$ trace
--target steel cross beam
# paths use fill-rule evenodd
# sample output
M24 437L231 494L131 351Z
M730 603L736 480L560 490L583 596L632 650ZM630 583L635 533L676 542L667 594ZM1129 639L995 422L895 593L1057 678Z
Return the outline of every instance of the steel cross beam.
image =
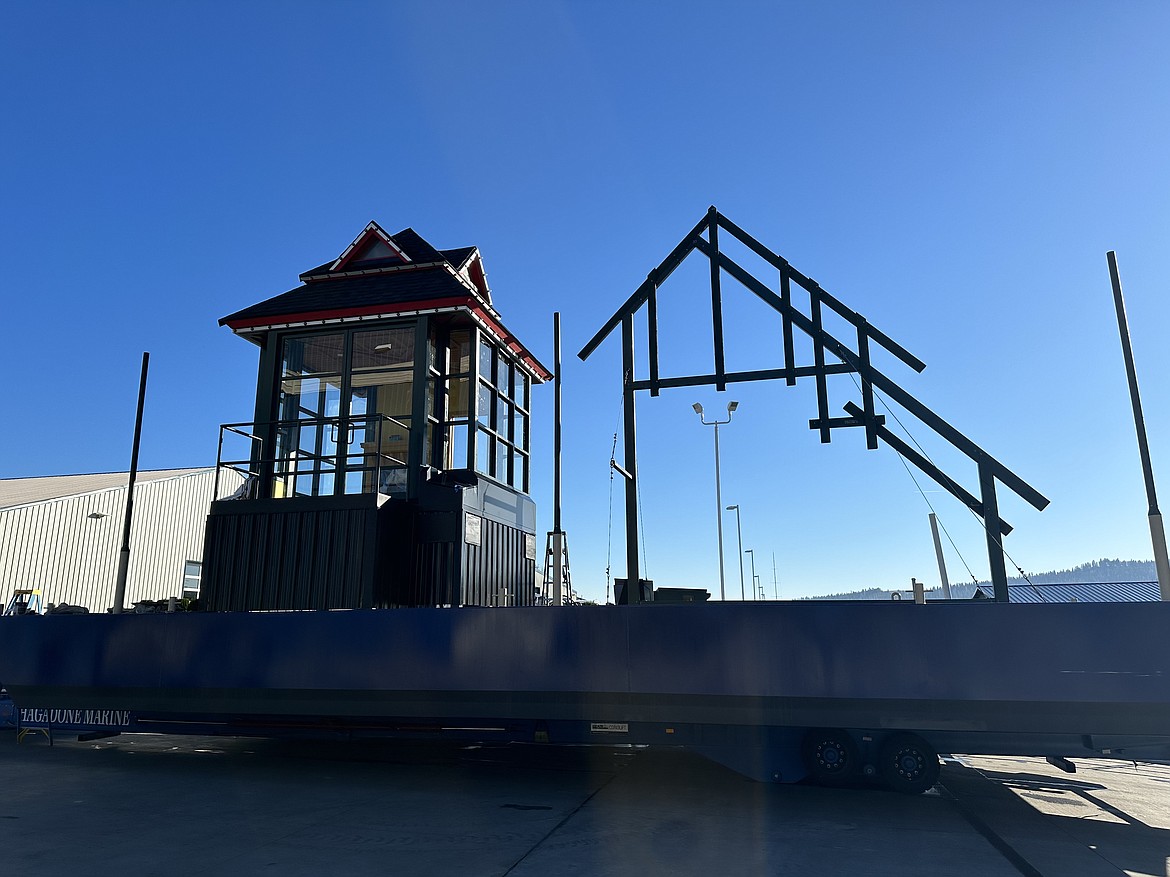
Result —
M833 429L864 426L867 448L874 449L883 440L985 520L990 569L996 600L1007 601L1007 581L1002 538L1013 529L999 517L995 487L996 479L1041 511L1049 500L871 364L870 343L876 343L919 373L926 365L787 262L712 208L577 354L585 361L615 328L622 326L625 450L628 593L637 600L638 588L635 410L635 391L646 390L656 397L662 388L711 385L723 391L729 383L781 379L793 386L801 376L816 380L818 416L808 424L820 433L822 443L830 442ZM713 374L662 378L659 372L657 302L658 288L694 249L706 256L711 264L712 337L714 349ZM721 276L724 272L782 315L783 368L728 373L725 369ZM977 464L981 497L975 497L893 433L874 409L874 389L878 388ZM718 233L721 228L779 271L779 295L720 250ZM827 376L846 373L858 374L863 406L848 403L844 408L849 417L829 417ZM645 304L648 314L649 380L635 380L632 318ZM856 352L824 329L823 316L825 306L854 326L857 334ZM793 337L794 327L813 341L814 365L796 366ZM792 281L810 294L810 317L792 303ZM826 350L841 362L826 362Z

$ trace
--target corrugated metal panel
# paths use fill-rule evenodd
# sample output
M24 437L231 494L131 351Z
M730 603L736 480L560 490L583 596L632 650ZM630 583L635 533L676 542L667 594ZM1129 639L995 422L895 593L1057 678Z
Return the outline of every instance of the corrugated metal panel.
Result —
M110 606L114 592L127 490L124 486L0 510L0 596L6 601L13 588L40 588L44 603L71 603L102 612ZM205 517L210 506L215 470L204 469L173 477L136 483L134 520L131 535L131 555L126 593L127 605L143 599L161 599L181 595L184 562L202 558Z
M1135 602L1160 601L1158 582L1146 582L1042 584L1012 583L1008 586L1009 602L1016 603L1118 602Z
M414 548L413 575L409 575L404 588L400 591L404 605L417 606L447 606L458 605L458 592L456 544L451 542L419 542Z
M41 502L125 486L128 482L129 472L113 472L69 475L0 479L0 509ZM146 482L199 473L205 470L199 468L162 470L140 470L137 474L136 483L139 487Z
M372 607L378 509L372 505L361 508L297 508L287 505L274 510L251 513L242 505L233 507L233 513L213 513L207 520L203 599L206 608L219 611L368 608Z
M483 606L511 605L526 606L535 603L535 559L530 560L525 557L525 532L484 517L481 526L481 542L479 546L465 545L463 569L463 604Z

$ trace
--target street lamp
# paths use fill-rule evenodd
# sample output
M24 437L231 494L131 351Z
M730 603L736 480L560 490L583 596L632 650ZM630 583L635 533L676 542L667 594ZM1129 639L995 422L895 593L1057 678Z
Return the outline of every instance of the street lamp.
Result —
M728 419L707 421L703 414L703 406L699 403L694 403L693 408L700 417L703 424L714 426L717 522L719 555L720 585L721 600L725 600L725 585L723 543L720 468L719 437L719 426L730 423L734 412L738 406L738 401L730 401L727 407Z
M742 532L739 505L737 504L726 507L728 511L735 510L737 519L737 528L739 552L739 568L741 583L741 600L745 600L744 577L742 539Z
M754 549L747 549L744 553L751 555L751 565L753 586L753 590L756 591L756 582L757 576L755 571L754 560Z

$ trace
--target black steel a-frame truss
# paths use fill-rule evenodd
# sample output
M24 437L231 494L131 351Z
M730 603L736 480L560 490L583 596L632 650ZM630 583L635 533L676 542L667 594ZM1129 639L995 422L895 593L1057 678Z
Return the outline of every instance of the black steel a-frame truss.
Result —
M662 388L710 385L723 392L730 383L782 379L791 387L802 377L813 377L817 388L817 417L809 421L810 428L819 431L821 443L829 443L835 428L864 427L868 449L876 449L881 439L976 513L984 522L995 600L1008 601L1007 578L1002 540L1013 528L999 517L996 490L997 480L1041 511L1049 500L872 365L869 356L874 342L919 373L925 364L721 214L713 207L581 350L578 356L585 361L620 324L622 332L624 424L624 459L626 527L627 582L639 581L635 391L646 390L656 397ZM714 373L679 377L661 377L658 369L657 289L695 249L710 260ZM721 278L724 272L782 315L783 368L743 372L725 371ZM875 387L977 463L980 497L974 496L886 427L885 418L874 409ZM718 245L722 229L780 272L778 293L733 261ZM862 403L847 402L844 416L830 417L827 376L850 373L858 375ZM635 380L633 317L644 305L647 309L649 379ZM856 328L856 349L837 339L823 329L822 316L826 306ZM813 365L797 365L794 350L794 330L804 332L813 342ZM808 316L793 303L792 283L808 292L810 304ZM627 587L630 602L640 599L640 587ZM826 351L841 361L826 363Z

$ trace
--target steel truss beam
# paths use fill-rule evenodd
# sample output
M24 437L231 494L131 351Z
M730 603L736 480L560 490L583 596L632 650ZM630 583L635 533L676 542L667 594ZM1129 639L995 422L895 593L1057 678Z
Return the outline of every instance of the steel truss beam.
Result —
M876 344L919 373L926 364L728 219L712 206L704 217L655 269L577 355L585 361L618 326L622 327L626 495L627 592L632 603L638 600L638 545L635 392L644 389L656 397L662 388L711 385L721 392L731 383L783 379L791 387L799 378L813 377L817 390L817 417L808 422L825 444L831 441L833 429L864 427L868 449L876 449L882 440L984 519L995 600L1007 602L1008 594L1002 537L1013 528L999 517L995 486L997 480L1040 511L1048 505L1048 499L871 364L871 344ZM708 258L711 268L711 295L714 371L710 374L662 378L659 372L657 302L659 286L696 250ZM726 372L721 279L724 273L782 315L783 368L742 372ZM886 427L884 416L875 413L874 388L888 396L977 464L981 496L974 496ZM720 228L779 271L779 294L719 250ZM858 375L862 405L849 401L844 407L847 417L830 417L827 377L845 373ZM647 307L649 379L634 380L633 317L643 306ZM856 328L856 350L830 334L822 325L825 307ZM794 329L813 340L813 365L795 364ZM795 283L810 295L808 316L793 304L791 284ZM841 361L827 362L826 352Z

